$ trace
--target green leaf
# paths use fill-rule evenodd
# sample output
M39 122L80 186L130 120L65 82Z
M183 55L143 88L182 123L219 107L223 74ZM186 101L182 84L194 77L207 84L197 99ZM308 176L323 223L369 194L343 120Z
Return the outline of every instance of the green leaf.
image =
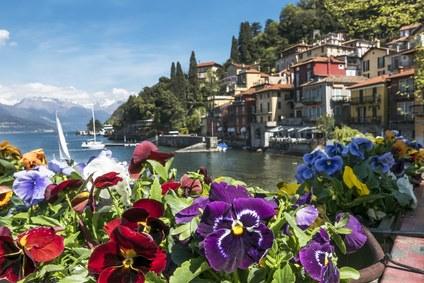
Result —
M169 191L165 197L164 196L165 201L171 209L172 214L175 216L176 213L187 207L191 205L193 201L193 199L189 198L182 198L178 197L174 191Z
M339 270L340 274L340 278L341 280L350 279L357 280L360 278L360 274L358 270L354 269L355 268L344 266L346 267L341 267Z
M247 282L250 283L262 283L266 282L266 277L267 273L265 269L263 268L259 268L251 267L253 268L249 268L249 274L248 272Z
M346 247L344 242L342 238L337 232L335 228L331 225L329 225L327 226L331 236L331 238L337 246L342 253L342 254L346 254Z
M86 248L73 248L72 250L74 251L80 256L84 258L88 259L91 254L91 250Z
M309 236L302 230L298 227L294 218L289 214L285 212L284 215L285 218L288 223L292 228L295 235L299 242L300 247L302 247L304 246L310 241L311 237Z
M210 268L206 261L202 258L194 258L192 259L184 262L180 267L176 269L172 276L170 278L169 282L172 283L187 283L191 281L197 277L203 272L209 269L211 269Z
M49 264L47 265L42 266L41 270L38 272L38 276L36 277L43 278L46 273L53 272L61 271L65 269L64 266L61 265Z
M166 283L166 281L158 276L156 273L153 272L149 272L145 274L145 279L146 283Z
M336 233L339 234L347 235L351 234L352 230L348 228L342 227L343 228L338 228L336 229Z
M31 221L33 224L49 226L54 227L61 226L61 223L57 220L53 218L52 218L42 215L38 216L31 217Z
M162 191L160 183L158 178L156 176L151 186L150 191L150 198L156 200L160 202L162 202Z
M353 207L358 206L364 203L366 203L373 202L380 199L383 199L391 195L385 194L379 193L381 194L376 194L364 196L361 196L355 199L351 202L347 204L344 205L347 207Z
M287 264L281 269L279 269L274 272L273 276L272 283L288 283L295 282L296 280L295 274L293 272L289 264Z
M72 244L73 244L75 240L76 240L80 233L79 231L77 232L72 234L66 237L65 238L64 243L66 247L67 245L67 247Z
M152 167L155 173L159 175L163 180L167 181L168 179L168 172L166 168L160 163L154 160L147 160L147 161Z

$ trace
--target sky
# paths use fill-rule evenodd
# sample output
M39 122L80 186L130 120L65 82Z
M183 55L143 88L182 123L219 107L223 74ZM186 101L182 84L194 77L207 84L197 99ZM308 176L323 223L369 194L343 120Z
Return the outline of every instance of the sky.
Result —
M146 86L154 84L160 76L169 74L171 61L181 61L183 68L187 68L191 50L195 50L198 61L209 61L224 62L229 56L231 37L238 34L239 25L241 21L260 22L263 26L267 18L277 19L282 8L289 0L89 0L41 0L37 1L9 0L0 2L0 103L12 104L27 96L36 96L64 98L85 104L94 101L111 102L115 100L124 100L131 94L136 93Z

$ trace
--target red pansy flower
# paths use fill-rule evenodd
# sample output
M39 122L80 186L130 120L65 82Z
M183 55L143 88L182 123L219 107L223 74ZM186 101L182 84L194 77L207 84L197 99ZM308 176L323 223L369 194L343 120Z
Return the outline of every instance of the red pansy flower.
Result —
M119 175L119 173L114 172L110 172L98 177L94 180L94 184L97 188L101 189L113 186L122 181L123 180Z
M93 274L98 276L97 282L102 283L130 282L137 283L144 283L144 274L150 271L158 273L162 272L165 268L166 264L166 254L156 244L148 234L136 232L129 228L124 226L119 226L111 233L111 240L104 244L97 246L92 253L88 262L88 270Z
M16 282L22 279L31 273L35 271L35 263L48 262L60 256L64 249L64 241L63 237L57 235L54 229L50 227L42 227L30 229L26 232L19 235L16 242L15 242L9 229L5 227L0 227L0 278L4 278L12 282Z
M200 180L191 178L189 175L185 174L181 177L180 181L181 183L181 187L184 191L185 195L198 195L202 193L202 184Z
M181 185L181 183L173 180L169 180L161 185L162 193L162 195L165 195L168 191L172 190L174 191L178 189Z
M45 193L45 199L49 202L55 201L60 192L64 191L70 188L78 188L83 184L82 180L76 179L70 179L62 182L58 184L51 184L47 186Z
M149 233L158 244L165 238L169 231L169 227L158 218L162 217L164 212L164 208L163 204L155 200L147 199L140 199L133 204L133 207L127 210L122 214L122 218L117 218L110 221L106 224L104 228L109 237L118 226L125 226L135 231Z
M133 178L137 179L141 170L143 163L147 160L154 160L159 162L163 164L167 160L174 156L174 153L161 152L156 145L149 141L144 141L138 144L137 144L134 150L131 161L129 167L129 172Z

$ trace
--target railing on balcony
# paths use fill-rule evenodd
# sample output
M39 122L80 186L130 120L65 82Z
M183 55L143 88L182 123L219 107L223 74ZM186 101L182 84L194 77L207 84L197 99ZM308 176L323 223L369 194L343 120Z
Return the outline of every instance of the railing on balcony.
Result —
M361 97L352 97L351 99L351 103L352 105L363 104L377 104L381 102L381 97L379 96L365 96Z
M376 116L374 117L352 117L350 122L353 124L367 124L365 123L380 124L382 121L381 116Z
M424 114L424 104L416 104L412 106L412 113L415 115L423 116Z

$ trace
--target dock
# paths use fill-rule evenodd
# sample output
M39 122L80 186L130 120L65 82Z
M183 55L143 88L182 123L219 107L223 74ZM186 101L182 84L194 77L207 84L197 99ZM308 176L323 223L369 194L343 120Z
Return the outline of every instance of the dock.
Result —
M108 147L134 147L139 143L105 143L105 146Z

